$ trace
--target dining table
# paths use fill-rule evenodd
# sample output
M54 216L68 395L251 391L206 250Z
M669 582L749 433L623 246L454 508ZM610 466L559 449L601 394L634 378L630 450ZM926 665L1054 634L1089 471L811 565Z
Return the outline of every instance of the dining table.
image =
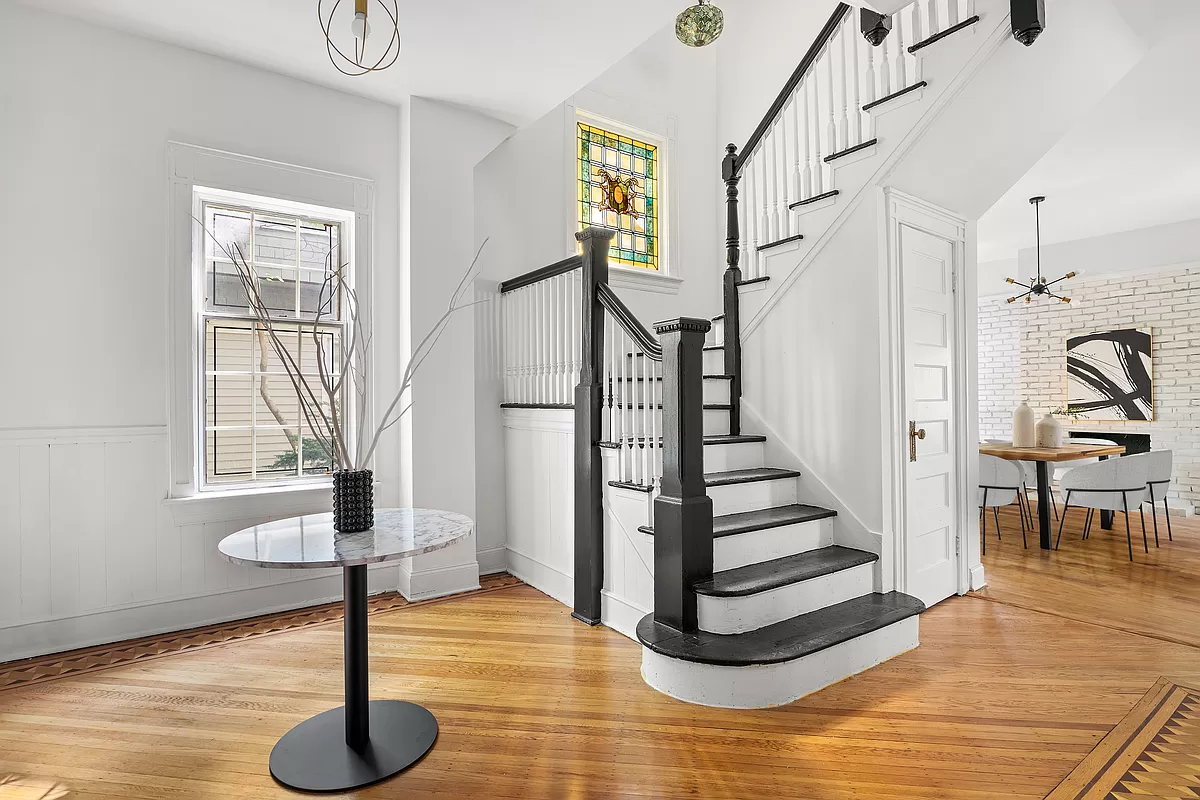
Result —
M988 455L1011 461L1032 462L1036 463L1038 501L1037 505L1040 548L1044 550L1052 550L1051 520L1052 493L1050 465L1095 458L1103 460L1111 456L1122 456L1126 450L1125 446L1094 444L1065 444L1059 447L1016 447L1009 442L980 443L979 451L981 455ZM1101 512L1101 527L1107 530L1112 528L1112 512Z

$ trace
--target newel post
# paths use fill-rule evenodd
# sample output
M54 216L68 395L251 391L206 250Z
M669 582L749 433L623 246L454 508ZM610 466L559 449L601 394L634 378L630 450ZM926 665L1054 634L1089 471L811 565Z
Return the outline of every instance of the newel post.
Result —
M726 147L726 154L722 162L722 175L726 188L727 218L727 268L723 280L723 323L724 373L731 376L729 398L731 407L729 434L740 436L741 355L738 284L741 280L739 240L738 185L740 177L737 171L737 147L731 143Z
M703 345L711 323L703 319L681 318L655 324L663 354L663 471L659 495L654 502L654 621L685 632L697 630L697 602L691 587L696 581L711 577L713 566L713 505L706 493L703 458L704 433L703 384Z
M601 423L604 316L597 300L597 284L608 282L608 251L614 231L591 227L575 234L582 247L582 351L579 381L575 393L574 561L574 602L572 616L592 626L601 622L601 591L603 583L603 479L599 443L602 433Z

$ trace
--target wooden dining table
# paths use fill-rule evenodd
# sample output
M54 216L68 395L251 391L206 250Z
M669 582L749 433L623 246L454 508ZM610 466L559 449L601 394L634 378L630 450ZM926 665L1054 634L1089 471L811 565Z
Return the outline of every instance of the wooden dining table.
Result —
M1065 444L1060 448L1016 447L1009 443L982 443L979 449L980 454L993 456L1012 461L1031 461L1036 464L1037 478L1039 538L1041 549L1051 550L1051 475L1049 465L1083 459L1098 458L1102 460L1125 453L1126 447L1117 445L1079 444ZM1101 512L1102 529L1112 529L1112 512Z

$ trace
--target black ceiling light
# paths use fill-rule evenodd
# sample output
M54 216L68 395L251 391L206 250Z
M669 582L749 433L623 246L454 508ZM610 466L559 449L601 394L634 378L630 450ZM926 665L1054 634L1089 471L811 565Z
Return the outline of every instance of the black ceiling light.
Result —
M1073 271L1056 280L1048 282L1042 275L1040 256L1040 205L1046 198L1042 196L1035 196L1028 201L1035 206L1037 269L1037 277L1031 278L1029 284L1022 283L1012 278L1006 279L1007 283L1019 286L1028 290L1024 294L1008 298L1007 303L1014 303L1023 298L1028 305L1035 295L1040 297L1044 296L1065 303L1071 303L1071 298L1057 295L1050 288L1064 280L1074 278L1077 274Z
M866 40L873 46L879 46L892 30L892 16L879 14L863 7L860 11L860 29Z
M1012 30L1014 38L1025 46L1031 46L1044 30L1046 17L1044 0L1012 0L1010 5Z

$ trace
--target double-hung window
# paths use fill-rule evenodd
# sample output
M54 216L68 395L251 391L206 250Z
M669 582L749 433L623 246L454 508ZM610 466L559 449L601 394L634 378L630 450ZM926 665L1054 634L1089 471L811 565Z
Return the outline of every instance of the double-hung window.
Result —
M353 216L345 212L196 187L194 208L205 229L195 269L198 386L197 411L198 472L201 490L322 481L336 465L319 443L329 438L327 401L324 414L305 413L300 400L300 388L284 368L284 357L298 364L309 385L321 396L321 358L327 375L339 371L341 346L349 322L346 301L329 275L337 268L352 278L351 249ZM269 313L273 333L256 318L245 283L251 281ZM345 397L334 400L346 408Z

